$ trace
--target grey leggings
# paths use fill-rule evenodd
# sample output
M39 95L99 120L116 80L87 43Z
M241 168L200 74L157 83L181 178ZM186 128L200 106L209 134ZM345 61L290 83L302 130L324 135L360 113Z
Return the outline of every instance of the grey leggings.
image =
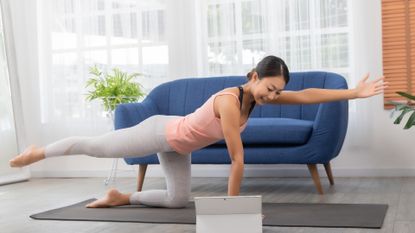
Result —
M130 204L141 204L158 207L177 208L184 207L188 202L190 196L191 182L191 158L190 154L185 155L179 154L172 149L166 141L165 128L166 123L179 116L173 116L155 115L132 127L113 131L96 137L71 137L63 139L46 146L45 151L45 157L83 154L95 157L106 158L135 157L145 156L150 154L157 153L160 164L165 174L167 190L152 190L133 193L130 198Z

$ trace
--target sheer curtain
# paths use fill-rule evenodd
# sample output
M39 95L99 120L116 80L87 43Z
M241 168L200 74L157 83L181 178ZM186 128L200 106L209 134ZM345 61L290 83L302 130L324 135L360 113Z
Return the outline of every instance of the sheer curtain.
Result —
M10 2L5 0L0 0L0 136L1 140L0 144L2 152L0 159L0 185L26 180L30 177L30 172L28 168L10 168L7 161L21 152L26 141L26 135L24 132L25 126L22 114L21 90L19 82L19 76L17 70L15 36L16 29L14 27L11 11Z
M207 75L241 75L249 71L263 57L270 54L278 56L285 60L291 71L299 71L320 70L338 73L346 78L350 88L354 87L363 74L356 74L354 66L350 59L353 51L351 13L351 0L345 0L219 0L205 0L200 3L200 25L205 25L201 40L207 51L200 74ZM364 113L357 110L364 110L365 105L360 105L354 101L350 101L350 109L348 138L347 143L354 147L362 147L362 141L369 135L366 127L368 120Z
M44 127L63 131L56 137L94 132L93 134L108 130L103 126L108 123L98 102L85 102L85 82L88 77L88 67L95 64L106 70L116 67L129 71L144 73L144 77L136 79L144 86L147 92L159 84L178 77L188 76L243 75L253 67L263 56L271 54L282 57L293 71L323 70L339 73L347 79L350 88L354 87L363 74L358 72L351 58L354 50L353 27L351 14L352 0L178 0L173 2L161 0L43 0L38 2L39 18L39 50L41 106L41 120ZM365 105L355 101L350 101L350 123L346 142L356 147L363 146L359 143L368 136L368 119L364 111Z
M207 12L206 18L200 20L207 20L207 26L205 33L208 54L206 62L205 72L209 74L240 74L249 70L264 56L268 54L274 54L283 58L287 63L292 71L315 70L322 70L340 73L347 78L350 76L351 66L349 55L349 36L350 28L348 20L348 0L342 0L244 0L232 0L224 1L206 0L202 6L202 10Z
M60 129L66 125L82 130L102 131L103 125L108 123L99 102L85 102L85 95L87 91L85 87L86 81L89 77L88 71L90 66L96 65L109 73L114 66L129 72L138 72L144 74L135 80L142 84L147 92L156 85L164 81L168 74L168 49L165 30L165 0L134 1L128 0L38 0L39 18L40 75L41 101L41 120L43 125L52 126L59 125Z

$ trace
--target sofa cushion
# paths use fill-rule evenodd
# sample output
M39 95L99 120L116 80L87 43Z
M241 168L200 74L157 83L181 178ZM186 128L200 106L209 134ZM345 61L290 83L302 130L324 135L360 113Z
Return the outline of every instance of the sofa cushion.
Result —
M260 144L267 145L271 144L276 145L299 145L307 143L308 139L309 139L312 132L314 122L312 121L284 118L250 118L248 121L248 125L241 135L242 140L245 146L250 145L256 145ZM221 140L212 146L223 146L226 144L224 140Z

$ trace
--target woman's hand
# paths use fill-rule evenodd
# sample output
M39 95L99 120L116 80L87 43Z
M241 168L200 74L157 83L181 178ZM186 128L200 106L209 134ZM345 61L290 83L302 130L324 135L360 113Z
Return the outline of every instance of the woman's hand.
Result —
M360 80L356 88L355 89L357 98L365 98L369 97L383 93L383 90L388 87L388 85L387 87L388 82L384 82L384 78L383 76L373 81L366 82L369 77L369 73L367 74L366 74L364 78Z

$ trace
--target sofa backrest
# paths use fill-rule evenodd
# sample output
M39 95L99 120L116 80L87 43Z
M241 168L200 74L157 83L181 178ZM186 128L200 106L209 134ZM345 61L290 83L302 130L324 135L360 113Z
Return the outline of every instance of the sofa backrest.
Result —
M246 83L247 79L243 76L223 76L221 77L195 78L190 78L180 79L164 83L153 89L147 97L145 101L152 101L156 104L160 114L167 115L185 115L190 113L199 107L213 94L225 88L236 86ZM326 72L295 72L290 74L290 81L286 86L285 90L291 90L295 91L310 88L343 89L348 89L347 84L345 79L338 74ZM290 118L306 120L314 120L318 108L318 104L297 105L270 105L261 106L257 105L252 113L251 117L269 117Z

